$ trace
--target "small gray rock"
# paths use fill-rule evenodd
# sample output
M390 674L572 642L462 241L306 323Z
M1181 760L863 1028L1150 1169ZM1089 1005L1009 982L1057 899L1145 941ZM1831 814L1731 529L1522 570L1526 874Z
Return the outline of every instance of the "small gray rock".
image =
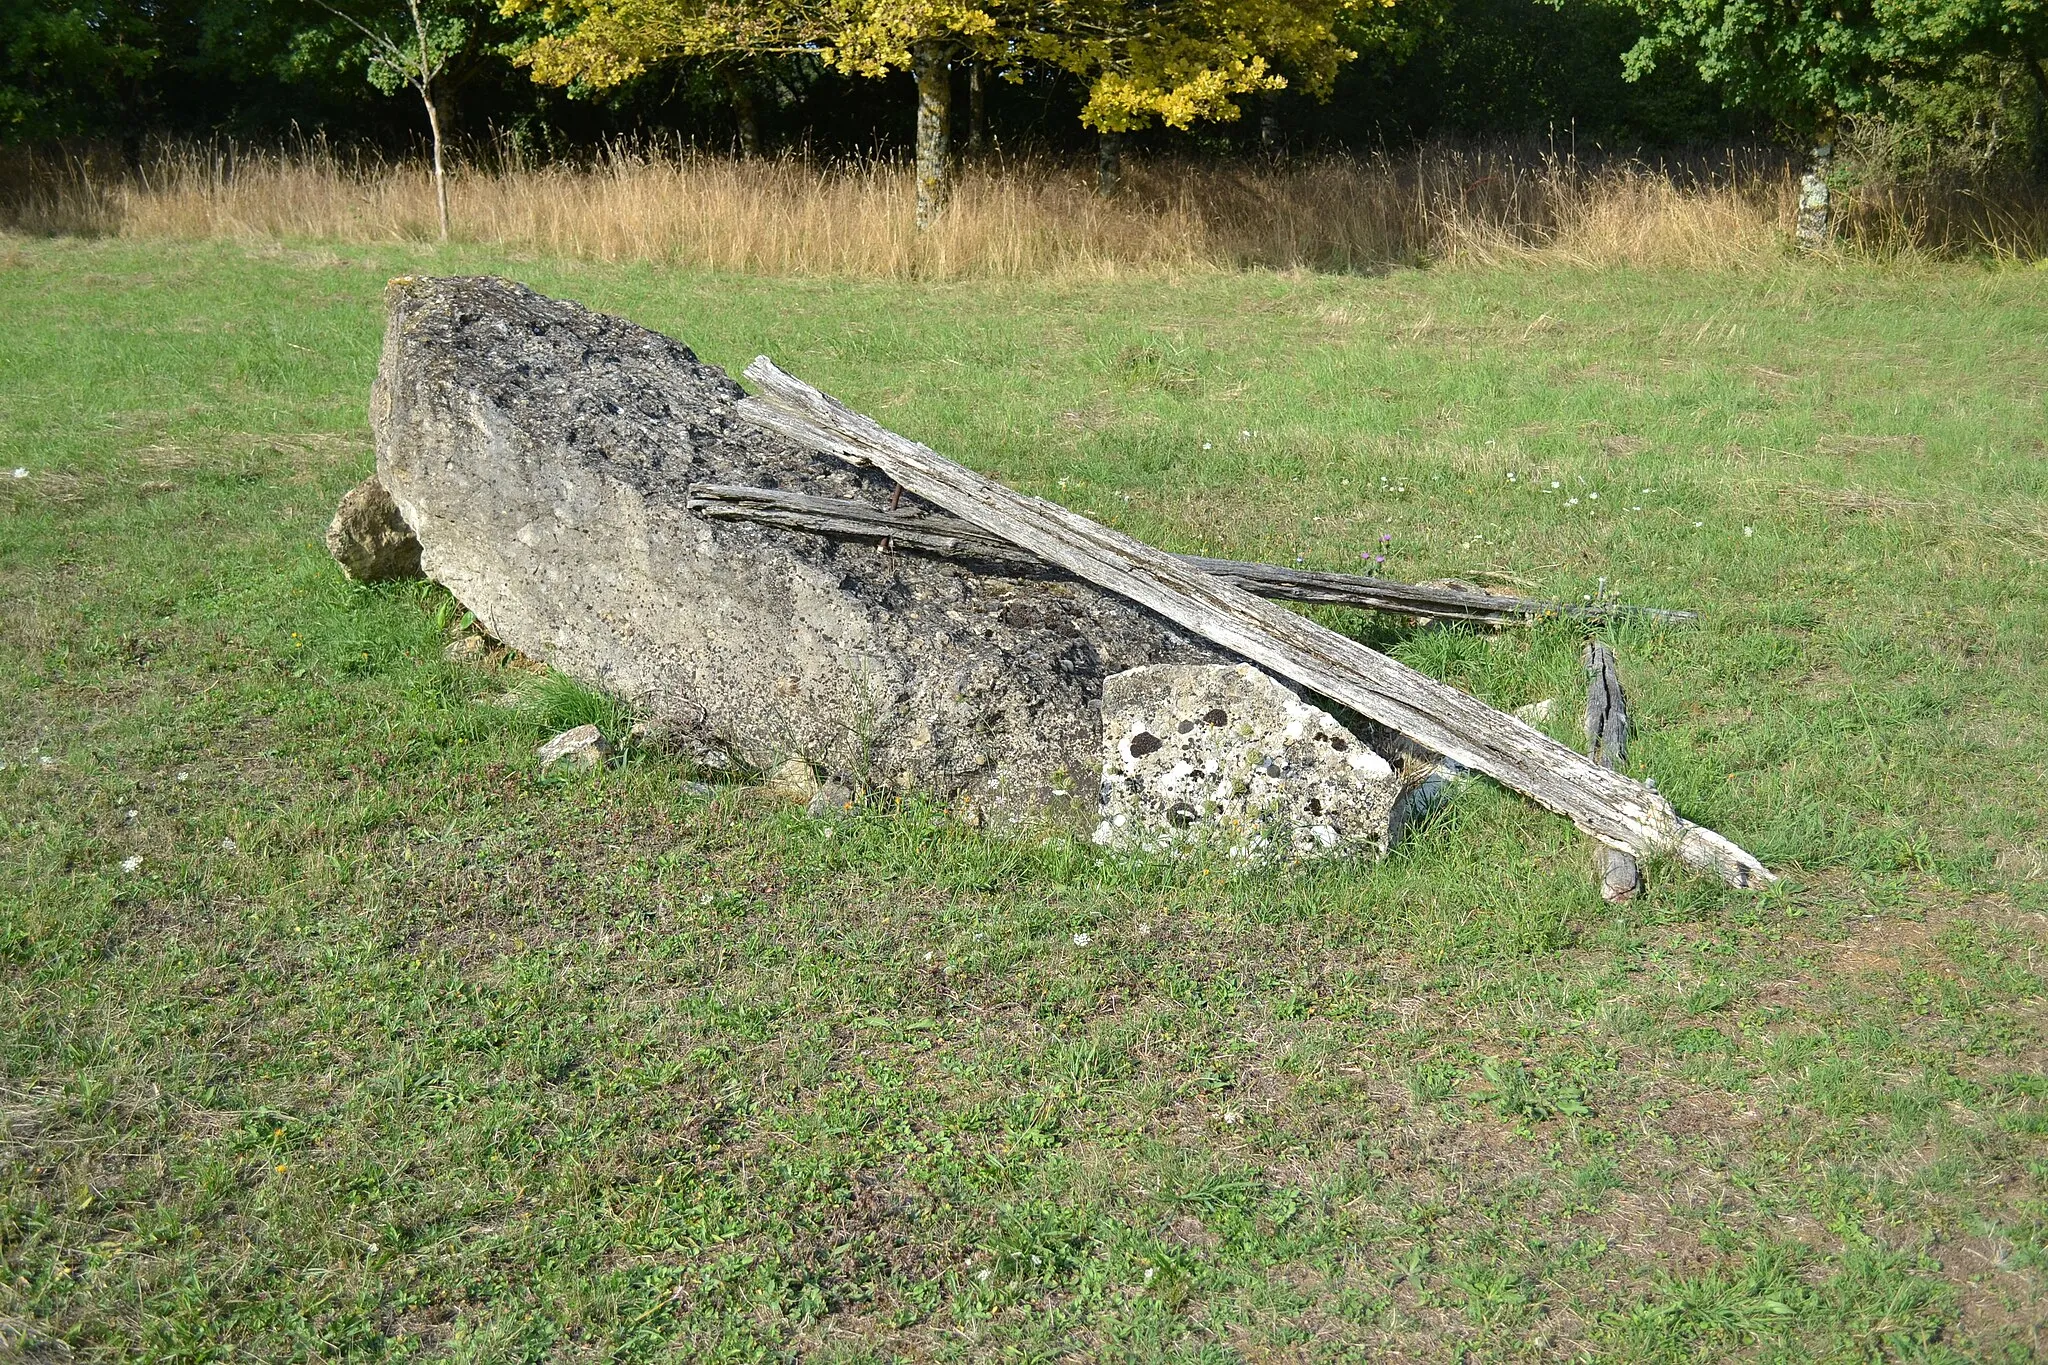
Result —
M694 770L716 774L730 774L740 767L727 748L715 739L671 719L637 720L629 730L627 739L631 746L684 762Z
M489 643L480 635L471 634L461 636L444 645L443 658L449 663L478 666L487 664L489 653Z
M602 767L612 754L612 747L595 725L586 724L557 735L539 747L540 771L545 775L559 765L576 770L594 770Z
M800 758L791 757L767 774L760 786L763 792L795 803L808 805L822 789L816 773L809 763Z
M829 781L819 787L807 804L807 815L815 820L838 815L850 808L856 800L856 793L845 784L837 781Z
M1158 665L1127 670L1106 678L1103 705L1105 755L1095 842L1106 846L1157 851L1204 842L1234 858L1311 857L1338 854L1382 854L1390 846L1407 784L1387 757L1281 683L1248 664L1229 665Z
M374 474L344 495L326 534L326 547L350 580L364 583L421 576L421 546L388 492Z

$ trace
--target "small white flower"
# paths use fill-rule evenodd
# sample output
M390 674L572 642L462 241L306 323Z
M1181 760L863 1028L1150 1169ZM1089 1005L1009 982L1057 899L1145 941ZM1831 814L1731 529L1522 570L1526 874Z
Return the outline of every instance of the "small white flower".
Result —
M1639 512L1643 508L1639 505L1632 505L1630 510Z
M39 766L46 768L52 767L56 765L56 759L46 755L42 755L38 757Z
M1031 1262L1035 1267L1043 1264L1041 1257L1039 1255L1033 1254L1030 1258Z
M176 775L176 781L183 783L189 781L189 773L185 771L179 771Z
M1152 931L1152 927L1149 922L1140 922L1136 927L1136 933L1141 937L1149 936Z
M221 842L220 848L224 852L231 854L237 852L238 848L237 842L231 837L225 837Z
M820 829L821 837L828 838L834 837L834 827L827 826Z
M1155 1278L1157 1272L1155 1267L1146 1267L1144 1274L1144 1282L1148 1284Z
M1249 439L1253 433L1247 429L1245 430L1241 430L1241 439Z
M23 467L18 467L13 470L12 477L17 480L22 479L26 479L29 475L29 471Z
M1565 505L1569 507L1578 505L1579 500L1576 496L1571 498L1567 499Z
M123 873L128 874L134 874L140 870L143 860L140 856L130 856L122 861L120 866Z
M124 822L131 825L135 823L139 820L139 812L135 809L129 809L124 812Z
M698 901L699 906L710 906L714 901L714 897L713 893L706 891L699 896Z
M1593 500L1597 500L1599 496L1597 492L1593 492L1588 494L1589 499Z
M1753 536L1754 532L1753 527L1748 526L1744 526L1742 532L1745 538Z
M1696 528L1700 528L1704 525L1703 521L1696 520L1692 525Z
M991 1277L991 1270L985 1266L977 1274L976 1279L982 1282L986 1282Z
M1204 442L1202 447L1204 450L1208 450L1212 449L1212 443L1208 442Z
M1222 1121L1227 1125L1234 1126L1240 1122L1242 1116L1238 1111L1227 1109L1222 1113Z
M378 1243L371 1242L366 1245L366 1254L373 1256L377 1254L380 1248Z
M1511 470L1506 476L1509 482L1517 481L1517 474Z
M1075 946L1082 947L1088 946L1091 941L1091 935L1084 932L1082 933L1075 933L1072 937L1072 941Z
M1559 481L1554 480L1550 482L1549 487L1554 490L1560 488L1560 484Z
M934 952L928 951L923 954L923 960L927 963L934 961Z

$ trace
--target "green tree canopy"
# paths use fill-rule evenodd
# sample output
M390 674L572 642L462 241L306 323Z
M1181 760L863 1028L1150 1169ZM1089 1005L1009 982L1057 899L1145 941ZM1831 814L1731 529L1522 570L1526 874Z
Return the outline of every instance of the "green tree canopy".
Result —
M123 104L130 90L150 72L160 53L155 18L146 6L130 0L82 0L78 3L36 3L20 0L0 6L0 136L12 141L101 131L106 110Z
M1651 28L1624 58L1631 76L1647 73L1662 59L1688 61L1734 103L1758 109L1792 132L1825 135L1841 116L1898 109L1907 86L1948 78L1973 56L2023 64L2045 98L2048 94L2048 0L1636 0Z

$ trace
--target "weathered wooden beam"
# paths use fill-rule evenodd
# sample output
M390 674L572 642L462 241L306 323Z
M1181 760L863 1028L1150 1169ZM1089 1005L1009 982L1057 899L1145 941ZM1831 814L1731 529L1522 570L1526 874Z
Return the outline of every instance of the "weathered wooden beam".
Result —
M1678 625L1698 620L1695 612L1610 604L1580 605L1209 557L1178 555L1180 562L1270 599L1346 606L1413 617L1500 625L1558 616L1597 621L1628 618ZM843 538L881 540L939 555L1036 560L1024 551L953 516L914 508L878 509L856 502L773 489L699 483L690 489L690 509L705 516L743 520Z
M1589 757L1603 768L1618 772L1624 767L1630 726L1615 653L1606 643L1588 643L1583 660L1588 679L1588 696L1584 725ZM1641 888L1641 875L1636 859L1629 854L1601 844L1595 846L1593 866L1603 900L1612 903L1633 899Z
M1135 601L1218 645L1491 777L1567 818L1601 842L1639 857L1666 854L1737 886L1756 886L1774 879L1761 863L1725 837L1682 819L1656 791L1604 768L1490 706L1311 621L1051 502L1010 491L853 411L760 358L744 372L760 393L738 405L741 416L806 447L880 469L911 493L1102 588Z

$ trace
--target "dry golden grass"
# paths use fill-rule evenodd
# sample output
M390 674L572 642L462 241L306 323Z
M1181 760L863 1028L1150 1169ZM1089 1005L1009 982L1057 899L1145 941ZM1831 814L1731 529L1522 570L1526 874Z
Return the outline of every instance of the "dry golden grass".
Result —
M1118 195L1096 195L1091 170L1038 158L967 166L940 225L921 236L911 227L911 171L897 162L822 165L797 158L754 160L614 149L584 165L532 165L502 156L457 172L452 189L456 232L463 241L610 262L635 260L750 273L882 277L1026 276L1259 267L1353 270L1429 260L1483 264L1548 260L1588 265L1737 266L1782 255L1795 209L1794 173L1783 161L1730 154L1720 164L1657 168L1633 161L1590 162L1539 150L1433 145L1402 157L1326 158L1279 165L1218 162L1133 164ZM16 163L0 196L0 226L28 232L84 232L146 238L288 239L363 242L430 239L436 227L430 178L421 164L344 156L318 145L287 153L165 146L140 170L105 171L90 158ZM2048 208L2037 197L1994 202L1965 192L1890 187L1849 197L1842 218L1845 245L1881 253L1982 251L2031 258L2048 246Z

